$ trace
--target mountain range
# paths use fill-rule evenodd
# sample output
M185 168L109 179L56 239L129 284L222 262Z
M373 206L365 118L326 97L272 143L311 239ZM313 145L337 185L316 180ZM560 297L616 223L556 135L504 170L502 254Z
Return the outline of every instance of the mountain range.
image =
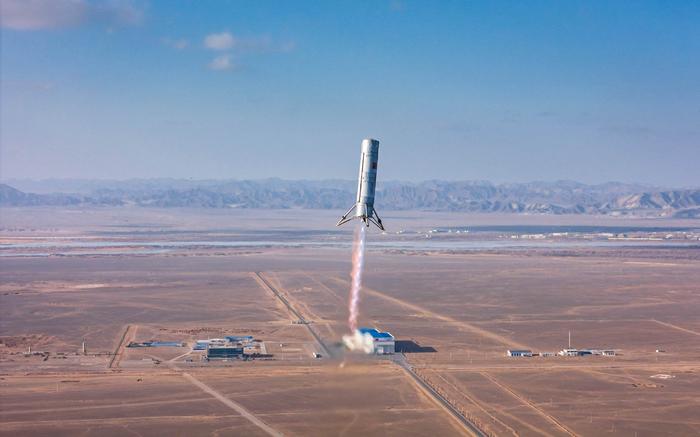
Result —
M700 218L700 188L675 189L613 182L591 185L570 181L495 184L487 181L442 181L434 180L417 183L401 182L382 182L377 191L377 203L381 210L406 210L556 214L590 214L627 215ZM114 206L224 208L283 208L336 209L348 208L354 201L356 186L355 181L335 180L314 181L273 179L257 180L218 180L142 179L121 181L82 180L8 181L12 184L0 184L0 206Z

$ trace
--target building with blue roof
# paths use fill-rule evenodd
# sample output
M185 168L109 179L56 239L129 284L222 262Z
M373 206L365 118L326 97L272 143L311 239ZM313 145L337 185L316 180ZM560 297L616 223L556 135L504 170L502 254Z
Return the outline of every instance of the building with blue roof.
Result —
M375 328L362 327L357 330L363 335L371 336L373 343L373 353L378 355L391 354L395 353L395 339L392 333L380 331Z

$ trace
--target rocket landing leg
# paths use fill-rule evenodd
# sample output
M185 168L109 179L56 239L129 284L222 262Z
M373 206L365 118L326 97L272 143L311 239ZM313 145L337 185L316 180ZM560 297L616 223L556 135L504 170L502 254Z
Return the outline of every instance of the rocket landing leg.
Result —
M346 223L350 221L354 218L354 216L348 217L352 211L356 208L356 204L354 204L341 218L335 226L339 226Z
M336 225L336 226L340 226L351 221L356 218L359 218L368 228L371 222L373 224L383 231L385 230L381 219L376 212L376 210L372 209L372 215L368 216L367 215L359 216L355 215L351 215L352 211L356 209L357 204L355 204L343 215Z
M377 227L383 231L385 231L385 229L383 226L382 221L375 209L373 209L373 214L376 218L376 222L372 217L369 217L369 221L370 219Z

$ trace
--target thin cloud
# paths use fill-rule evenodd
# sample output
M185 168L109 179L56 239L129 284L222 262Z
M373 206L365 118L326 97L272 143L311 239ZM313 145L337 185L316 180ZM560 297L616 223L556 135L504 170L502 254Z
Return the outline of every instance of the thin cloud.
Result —
M205 36L203 42L203 48L210 50L226 52L216 57L208 64L208 69L220 71L225 70L238 69L239 65L233 63L231 53L235 53L237 59L244 57L250 53L288 53L292 51L296 48L296 44L292 41L286 41L282 43L275 42L270 36L263 35L263 36L240 38L227 31L217 33L212 33Z
M518 123L522 121L522 115L520 111L514 110L512 110L508 109L510 110L505 110L502 117L500 121L504 123Z
M603 126L599 129L600 131L617 135L635 137L646 137L654 134L656 132L654 130L646 126L639 125L625 124L616 124L612 125L607 125Z
M189 47L189 45L190 45L188 40L183 38L175 39L167 38L163 38L162 41L165 45L174 49L179 50L183 50Z
M187 40L183 39L179 39L173 43L173 47L178 49L182 49L187 48L189 44Z
M435 126L436 129L450 132L459 133L471 133L476 131L480 129L479 125L472 122L467 121L463 120L455 120L451 121L447 121L438 123Z
M284 53L289 53L295 50L296 48L296 42L292 41L286 41L279 45L279 51L283 52Z
M405 5L403 1L397 0L394 0L390 1L389 6L390 10L396 12L400 12L404 10L405 9Z
M204 47L211 50L216 50L220 51L233 50L237 52L260 53L280 52L284 53L288 53L296 49L296 42L288 40L283 42L277 42L267 35L251 37L238 37L227 31L224 32L208 34L204 39Z
M231 60L231 56L229 54L225 54L216 57L210 62L208 66L210 70L221 71L229 70L235 67Z
M25 90L31 92L48 92L54 90L56 86L56 82L45 80L41 80L21 79L19 80L6 80L5 84L12 87L16 89Z
M235 49L245 52L260 53L288 53L294 51L296 48L296 42L289 40L282 42L277 42L269 36L259 36L261 37L249 38L237 38Z
M68 28L94 23L105 24L109 26L132 25L140 23L144 16L143 8L128 0L116 0L93 2L88 2L84 0L1 0L0 5L0 26L9 29L27 31Z
M204 46L209 49L214 50L226 50L231 49L234 45L236 41L231 33L227 32L222 32L220 33L215 33L207 35L204 40Z

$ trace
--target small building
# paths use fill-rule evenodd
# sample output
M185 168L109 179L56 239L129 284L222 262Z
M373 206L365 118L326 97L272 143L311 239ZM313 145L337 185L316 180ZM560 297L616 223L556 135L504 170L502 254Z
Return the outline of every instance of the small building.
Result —
M206 357L208 360L215 359L223 359L242 358L243 354L243 347L219 346L212 346L210 345L207 349Z
M532 357L533 355L532 351L530 350L507 350L507 356L510 357Z
M564 349L557 353L561 356L579 356L579 350L577 349Z
M602 350L601 353L604 356L616 356L616 351L614 350Z
M152 341L150 345L152 347L183 347L184 343L180 342L168 341Z
M130 348L145 347L183 347L184 343L180 342L160 341L146 341L144 342L131 342L126 346Z
M245 344L250 343L254 340L253 336L247 335L249 336L226 336L225 338L228 342L232 343L236 343Z
M130 348L150 347L151 347L151 342L131 342L125 347Z
M373 353L378 355L391 354L395 354L395 338L391 333L380 331L374 328L359 328L358 331L363 335L367 335L371 336L373 343Z
M225 339L219 338L215 338L211 339L196 340L192 350L205 350L209 347L221 347L229 345L229 341Z
M540 351L539 356L544 357L552 357L556 355L556 353L554 352L541 352Z

